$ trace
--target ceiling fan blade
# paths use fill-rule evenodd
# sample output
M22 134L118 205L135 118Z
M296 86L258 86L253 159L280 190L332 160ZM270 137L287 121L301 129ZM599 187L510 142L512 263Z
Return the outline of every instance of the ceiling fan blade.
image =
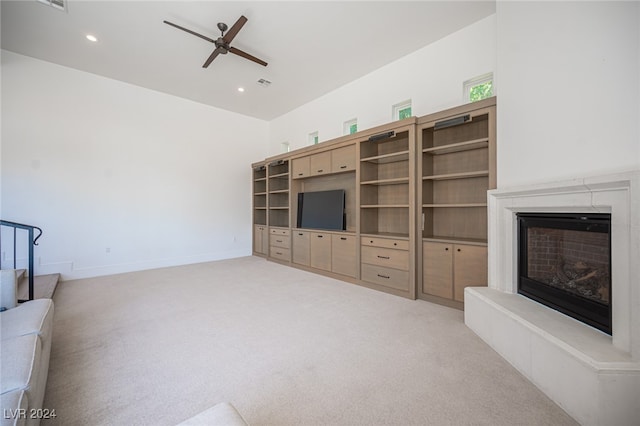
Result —
M234 47L229 47L229 52L245 58L255 62L261 65L265 66L269 65L266 62L251 55L241 50Z
M164 23L191 34L201 38L212 43L215 43L215 40L212 39L201 34L195 32L186 28L180 26L165 20Z
M221 47L217 47L212 53L203 65L203 68L207 68L216 57L220 54L224 52L224 49Z
M226 43L230 43L244 25L247 21L248 20L245 16L241 15L239 19L236 22L228 31L223 37L223 39Z

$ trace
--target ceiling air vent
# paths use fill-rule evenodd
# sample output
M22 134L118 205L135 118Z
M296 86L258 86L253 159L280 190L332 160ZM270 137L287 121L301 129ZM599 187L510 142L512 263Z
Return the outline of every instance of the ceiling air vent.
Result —
M64 11L66 12L66 0L37 0L38 2L52 7L57 10Z
M271 84L271 81L269 81L265 79L262 78L257 81L258 84L266 88L267 87Z

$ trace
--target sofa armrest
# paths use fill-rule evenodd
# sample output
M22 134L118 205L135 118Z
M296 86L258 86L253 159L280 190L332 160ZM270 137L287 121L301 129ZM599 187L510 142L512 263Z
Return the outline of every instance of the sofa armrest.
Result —
M16 270L12 269L0 270L0 307L2 310L14 308L17 304L17 279Z

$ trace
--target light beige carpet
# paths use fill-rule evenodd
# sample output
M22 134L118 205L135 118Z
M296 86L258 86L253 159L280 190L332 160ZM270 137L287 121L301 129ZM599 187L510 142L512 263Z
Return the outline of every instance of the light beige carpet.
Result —
M47 425L174 425L224 400L232 403L250 425L575 425L573 420L476 336L463 323L463 312L421 301L408 300L251 257L60 283L54 298L56 312L50 369L44 407L56 410L57 418L41 423Z

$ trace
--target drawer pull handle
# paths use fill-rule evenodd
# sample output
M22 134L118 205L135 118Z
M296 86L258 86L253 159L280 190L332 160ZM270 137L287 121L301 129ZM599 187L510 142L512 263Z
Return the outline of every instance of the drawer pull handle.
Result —
M303 176L304 173L298 173L298 176Z
M320 169L316 171L319 173L323 172L323 169Z
M282 253L280 252L276 252L277 255L282 255Z
M391 277L389 276L383 275L381 274L377 274L378 277L388 279Z
M348 167L346 165L342 165L341 167L340 165L340 169L345 169Z
M276 240L276 242L280 243L284 242L281 240Z
M299 236L303 236L305 234L301 233L298 233Z
M345 237L340 237L341 240L345 241L348 239Z
M445 251L448 251L448 248L445 248Z
M323 238L323 235L317 235L318 238Z
M390 257L388 256L383 256L377 255L378 258L383 259L390 259Z
M456 250L459 252L461 252L461 249L459 248Z

